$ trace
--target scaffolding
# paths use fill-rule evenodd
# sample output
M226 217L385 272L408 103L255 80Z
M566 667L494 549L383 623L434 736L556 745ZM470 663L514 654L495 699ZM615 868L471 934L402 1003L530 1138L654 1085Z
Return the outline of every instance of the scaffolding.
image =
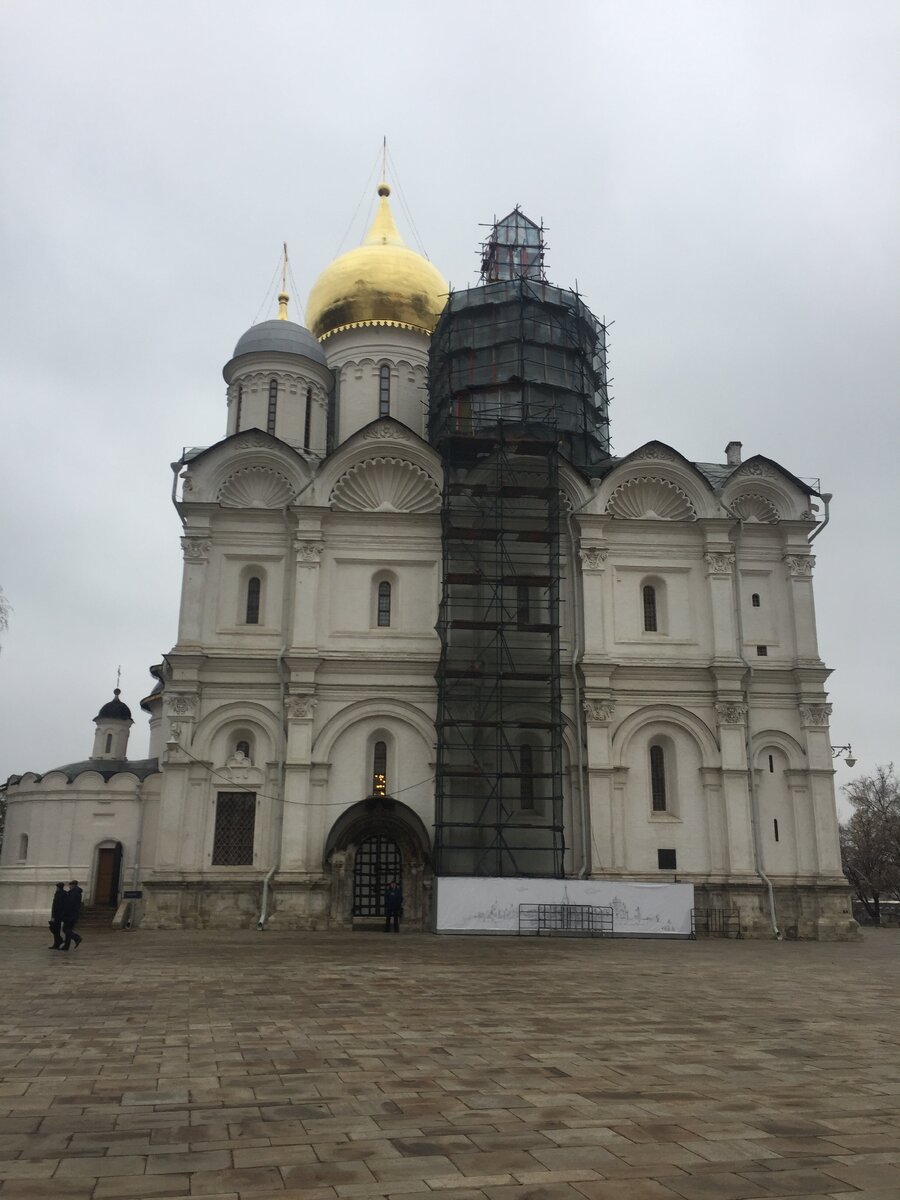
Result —
M560 454L583 468L609 455L604 329L575 293L550 285L544 277L543 229L516 210L494 226L482 253L482 285L451 295L433 336L429 372L429 437L442 455L444 474L442 509L443 584L438 630L441 641L438 688L435 855L440 875L562 876L564 868L562 713L560 650L561 529Z

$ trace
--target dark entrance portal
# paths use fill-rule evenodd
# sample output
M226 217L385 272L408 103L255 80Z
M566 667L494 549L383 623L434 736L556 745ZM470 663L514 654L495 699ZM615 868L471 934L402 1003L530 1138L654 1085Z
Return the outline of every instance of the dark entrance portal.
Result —
M94 890L94 905L116 907L118 900L122 854L122 847L120 843L114 847L103 847L98 850L96 883Z
M384 891L391 880L402 881L402 860L400 851L396 843L386 836L371 836L362 841L357 848L354 864L354 882L352 916L357 917L384 917Z

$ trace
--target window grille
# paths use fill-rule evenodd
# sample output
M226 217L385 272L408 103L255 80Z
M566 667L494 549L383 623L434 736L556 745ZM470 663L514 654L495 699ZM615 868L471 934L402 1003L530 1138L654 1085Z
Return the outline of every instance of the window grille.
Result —
M658 632L657 604L656 591L653 586L647 585L642 588L643 616L644 630L648 632Z
M248 580L247 587L246 618L246 624L259 624L261 588L261 580L257 577L252 577Z
M754 592L751 597L751 601L752 607L758 608L761 606L761 602L760 595Z
M757 656L764 657L768 656L768 650L766 645L757 645L756 650Z
M253 857L256 802L256 793L244 792L219 792L217 798L212 864L228 866L253 865Z
M306 394L305 419L304 426L304 439L303 444L305 449L310 449L311 431L312 403L312 387L308 387Z
M379 417L386 417L390 415L390 367L387 365L381 365L379 373L379 402L378 413Z
M377 607L377 625L380 627L390 627L391 623L391 584L385 580L378 584Z
M663 747L659 745L652 745L650 749L650 764L652 811L657 812L667 811L667 798L665 764L665 757Z
M267 419L267 433L275 436L277 409L278 385L277 379L271 379L269 386L268 408Z
M250 756L250 747L249 742L245 740L237 741L235 748L235 753L243 753L249 760Z
M354 866L353 916L384 917L384 893L390 880L402 881L402 861L399 849L393 841L383 836L373 836L361 842L356 852Z
M386 777L387 761L387 747L384 741L375 742L373 757L373 775L372 794L376 796L385 796L387 792L387 781Z

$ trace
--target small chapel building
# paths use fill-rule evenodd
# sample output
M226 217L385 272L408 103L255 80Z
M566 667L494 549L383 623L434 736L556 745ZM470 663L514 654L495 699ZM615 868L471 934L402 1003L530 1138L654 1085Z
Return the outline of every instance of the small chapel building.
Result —
M0 859L0 923L43 924L56 880L78 877L90 905L114 910L126 891L140 893L136 914L143 928L360 928L381 920L384 882L402 881L406 928L431 928L433 880L441 874L690 882L699 908L738 912L745 935L839 938L855 934L839 851L824 665L817 646L811 543L827 519L827 499L774 460L729 443L722 463L695 462L656 440L616 457L609 445L604 329L577 295L546 280L541 228L517 210L496 224L486 242L480 284L453 294L432 263L403 244L383 183L376 218L363 243L325 268L306 305L309 330L290 320L284 292L277 316L246 331L224 368L227 408L223 439L174 463L185 569L176 641L152 672L156 686L139 704L151 722L148 759L126 757L132 714L117 694L97 713L92 754L82 762L8 779L6 833Z

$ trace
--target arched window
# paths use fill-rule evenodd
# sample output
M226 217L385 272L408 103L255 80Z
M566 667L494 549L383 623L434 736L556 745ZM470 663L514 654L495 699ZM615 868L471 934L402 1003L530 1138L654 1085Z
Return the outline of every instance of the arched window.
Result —
M651 799L652 812L665 812L667 808L667 794L665 760L664 748L659 743L651 746L649 751L650 767Z
M242 413L242 396L243 390L242 385L239 385L237 390L235 422L235 433L240 432Z
M387 581L383 581L378 584L377 603L377 625L380 627L390 627L391 623L391 584Z
M253 576L247 581L246 607L245 620L246 624L260 624L260 611L261 581L259 577Z
M250 745L248 740L239 740L235 746L235 753L243 753L249 760L250 756Z
M390 378L391 374L389 365L385 364L380 367L379 374L379 394L378 417L386 417L390 415Z
M658 632L658 618L656 589L651 585L645 585L642 589L643 623L644 632Z
M27 834L20 834L19 845L19 850L18 861L27 861L29 839Z
M304 439L303 443L305 450L310 448L311 433L312 403L313 393L310 385L306 392L305 418L304 425Z
M277 404L278 396L278 381L274 378L270 380L269 389L267 419L267 425L266 429L267 433L274 435L276 430Z
M376 796L387 796L387 747L385 741L379 741L374 744L373 757L373 771L372 794Z
M106 735L105 746L105 753L109 753L111 751L112 743L112 734L110 733Z
M519 749L520 791L520 808L525 811L534 811L535 807L534 784L534 766L533 747L527 743L521 743Z
M759 593L754 593L751 597L751 601L752 607L759 608L761 605L761 601Z

